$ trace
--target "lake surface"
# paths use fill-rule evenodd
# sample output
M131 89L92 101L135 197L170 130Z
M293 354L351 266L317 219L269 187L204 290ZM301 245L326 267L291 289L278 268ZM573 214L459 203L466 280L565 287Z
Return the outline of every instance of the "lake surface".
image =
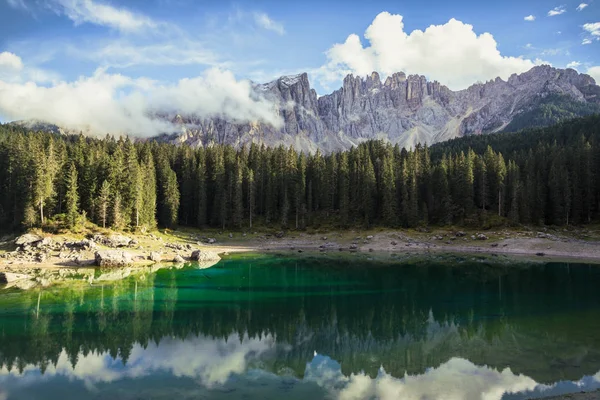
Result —
M470 257L435 257L418 260L402 260L391 257L371 259L369 255L338 257L318 254L295 257L288 255L234 255L205 270L188 263L183 269L165 269L116 282L96 283L76 282L27 291L12 289L0 290L0 399L319 399L524 399L600 388L600 266L580 264L530 263Z

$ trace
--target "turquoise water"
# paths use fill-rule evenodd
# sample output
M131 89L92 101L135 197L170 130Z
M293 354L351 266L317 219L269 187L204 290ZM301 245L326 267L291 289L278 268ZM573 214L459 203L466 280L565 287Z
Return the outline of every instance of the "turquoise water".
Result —
M370 259L366 254L348 258L317 254L300 257L275 255L230 257L207 269L196 269L192 263L181 269L165 269L121 281L98 284L72 282L32 291L0 290L0 399L195 399L202 398L277 399L522 399L600 388L600 266L579 264L529 263L468 257L439 257L408 261L389 257Z

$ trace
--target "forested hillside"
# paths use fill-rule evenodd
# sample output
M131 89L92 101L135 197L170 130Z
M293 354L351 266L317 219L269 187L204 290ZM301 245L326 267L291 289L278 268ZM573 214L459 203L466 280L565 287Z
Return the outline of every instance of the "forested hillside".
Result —
M410 151L378 141L370 141L348 151L326 155L297 153L293 148L269 148L253 145L237 151L229 145L195 149L150 141L140 142L109 137L101 140L80 136L64 136L26 131L12 126L0 126L0 228L11 230L43 225L73 227L87 219L99 225L118 229L184 226L248 229L257 224L280 228L300 229L327 224L340 227L357 226L415 227L428 224L437 225L454 224L485 227L491 224L578 224L591 222L600 216L600 127L600 116L591 116L550 127L511 134L472 136Z

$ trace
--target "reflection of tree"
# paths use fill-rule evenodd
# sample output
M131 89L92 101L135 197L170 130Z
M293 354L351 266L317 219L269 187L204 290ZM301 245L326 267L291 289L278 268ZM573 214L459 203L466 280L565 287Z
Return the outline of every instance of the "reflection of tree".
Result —
M0 364L8 366L38 365L42 370L65 351L74 365L79 355L103 351L126 363L136 342L144 347L165 337L186 338L199 335L215 338L243 337L258 338L270 333L279 343L291 345L291 349L279 350L265 364L276 372L290 367L300 376L315 351L340 361L344 373L364 371L374 377L381 366L394 375L423 372L426 368L439 365L456 355L476 363L502 368L508 366L516 373L524 373L540 381L554 381L554 377L577 379L585 372L594 374L600 364L600 338L588 332L600 328L598 285L600 278L595 269L554 265L513 265L509 268L480 262L455 262L456 267L433 262L387 267L363 260L358 269L334 260L287 261L266 259L247 264L238 262L211 275L209 270L161 271L157 273L96 286L74 286L13 294L18 300L18 310L30 310L27 319L0 315ZM581 315L588 315L588 326L582 330ZM548 364L557 366L549 372Z

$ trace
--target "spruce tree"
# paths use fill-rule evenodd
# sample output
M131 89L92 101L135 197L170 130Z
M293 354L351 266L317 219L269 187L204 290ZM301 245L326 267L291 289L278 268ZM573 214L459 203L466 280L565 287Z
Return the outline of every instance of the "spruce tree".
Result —
M100 190L97 204L99 208L98 212L100 220L102 223L102 227L106 228L107 223L109 215L111 195L110 185L106 179L102 184Z
M65 183L66 191L65 195L66 211L66 219L68 227L71 228L75 227L78 221L79 215L79 205L78 182L78 177L77 170L74 163L71 163L66 177Z

